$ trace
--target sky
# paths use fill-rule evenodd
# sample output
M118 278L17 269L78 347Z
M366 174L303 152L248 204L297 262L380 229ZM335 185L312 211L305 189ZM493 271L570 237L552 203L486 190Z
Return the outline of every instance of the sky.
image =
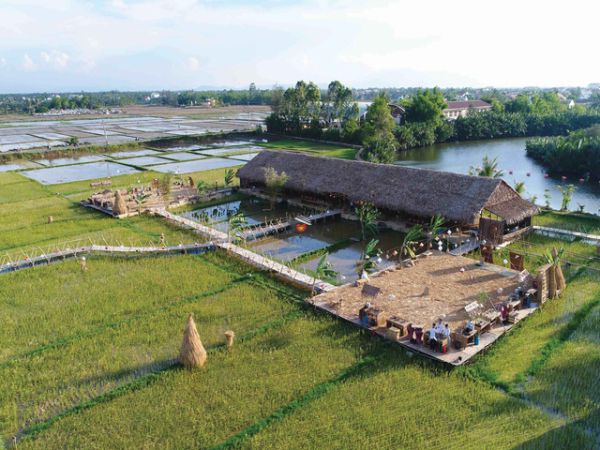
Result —
M464 87L583 86L600 80L597 21L600 16L600 2L585 0L556 1L498 0L416 0L406 1L354 0L336 1L314 0L106 0L0 0L0 93L119 90L140 90L220 88L246 88L252 82L261 87L292 85L300 78L324 86L335 78L352 87Z

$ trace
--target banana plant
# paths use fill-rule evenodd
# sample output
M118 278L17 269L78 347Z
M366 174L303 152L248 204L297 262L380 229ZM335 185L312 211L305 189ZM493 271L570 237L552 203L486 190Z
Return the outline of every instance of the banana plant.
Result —
M335 278L339 274L333 268L331 264L327 259L329 253L325 253L319 260L315 270L315 277L313 278L313 282L311 290L313 297L315 293L315 286L317 279Z

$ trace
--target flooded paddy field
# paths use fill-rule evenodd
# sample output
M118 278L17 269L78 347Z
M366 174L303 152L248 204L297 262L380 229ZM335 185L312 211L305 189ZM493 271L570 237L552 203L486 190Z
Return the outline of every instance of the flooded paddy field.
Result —
M52 167L47 168L23 171L21 174L44 185L59 184L78 181L90 180L120 175L131 174L139 172L135 168L111 162L92 162L88 163L68 166Z

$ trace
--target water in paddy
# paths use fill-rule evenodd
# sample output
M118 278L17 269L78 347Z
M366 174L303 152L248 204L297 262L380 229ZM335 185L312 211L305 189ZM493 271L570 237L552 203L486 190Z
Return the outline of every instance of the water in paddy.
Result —
M99 161L106 159L101 155L85 155L81 156L67 157L62 158L44 159L39 159L35 160L35 162L44 166L52 167L57 166L69 165L76 164Z
M172 163L157 165L152 167L152 170L164 173L175 173L180 174L210 170L214 169L238 166L243 165L244 162L235 160L219 158L201 159L193 161L176 162Z
M250 247L257 252L281 261L289 261L305 253L313 251L327 247L341 240L356 237L361 233L358 222L340 219L317 223L308 227L304 233L299 233L293 228L286 232L276 236L265 238L250 244Z
M289 217L295 214L310 214L309 211L289 205L288 206L276 205L272 210L268 202L260 198L252 197L243 200L230 202L199 209L182 213L180 215L187 218L210 226L220 231L226 232L228 228L228 217L239 212L243 213L247 221L248 225L258 225L269 221L281 219L285 220Z
M57 184L78 181L89 180L120 175L137 173L138 171L132 167L110 162L92 162L90 163L67 166L51 167L20 172L25 176L46 185Z
M571 177L565 182L555 178L545 178L545 168L532 159L526 156L525 147L526 138L515 138L486 141L478 141L440 144L432 146L399 153L399 159L396 163L400 165L466 174L471 166L480 167L485 154L492 158L498 157L499 167L504 171L503 179L513 187L517 181L525 181L526 197L537 196L537 204L544 204L544 190L548 189L551 196L551 207L560 209L562 197L558 187L571 183L577 188L573 196L570 209L574 210L578 209L578 204L585 205L585 211L597 214L600 212L600 185L596 182L579 183L578 179Z
M327 260L338 274L337 281L341 283L349 282L358 278L356 270L358 261L361 257L366 242L358 242L347 247L332 252L327 256ZM382 250L381 260L378 264L378 270L381 270L393 264L387 257L390 250L397 249L401 246L404 234L394 231L383 231L376 237L379 241L378 247ZM314 271L320 258L318 257L300 265L299 268Z

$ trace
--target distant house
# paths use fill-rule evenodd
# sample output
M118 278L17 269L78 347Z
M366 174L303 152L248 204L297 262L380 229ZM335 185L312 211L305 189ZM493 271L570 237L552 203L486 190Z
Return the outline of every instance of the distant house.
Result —
M489 103L481 100L470 100L468 101L448 101L447 104L448 104L447 108L443 110L443 114L445 118L450 119L455 119L459 117L463 117L467 116L471 112L480 112L490 110L493 108Z
M403 116L404 118L405 111L404 107L397 104L388 104L390 112L396 123L398 126L402 121ZM359 120L362 122L365 118L367 109L371 104L373 102L357 102L359 109Z

